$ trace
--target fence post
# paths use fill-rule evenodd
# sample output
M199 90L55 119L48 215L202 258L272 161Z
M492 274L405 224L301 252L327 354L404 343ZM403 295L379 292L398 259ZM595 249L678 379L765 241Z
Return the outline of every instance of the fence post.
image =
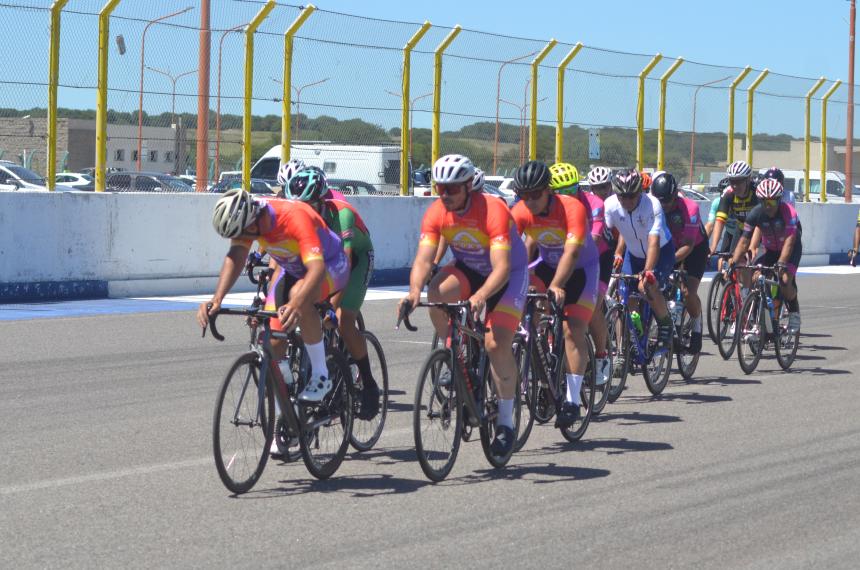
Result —
M400 179L401 189L400 193L403 197L409 194L411 170L410 166L411 148L411 137L407 135L412 129L410 116L411 104L410 94L411 76L411 51L431 27L430 21L425 21L422 25L408 41L403 48L402 93L401 144Z
M432 150L431 163L435 163L439 157L440 145L440 123L441 101L442 67L442 56L444 52L460 32L462 28L458 23L449 33L438 46L434 52L434 80L433 103L432 144Z
M55 190L56 170L57 109L58 105L57 98L59 68L61 12L68 0L55 0L51 7L50 47L49 62L49 77L47 123L47 149L46 182L47 188L51 191Z
M805 160L804 179L804 195L803 200L809 202L810 169L810 157L811 135L810 131L811 113L811 98L826 81L825 77L820 77L818 80L808 92L805 99L805 128L804 151Z
M555 146L555 163L563 162L563 151L564 87L566 68L583 47L582 43L578 42L568 53L563 59L558 66L557 77L557 120Z
M285 163L290 160L291 130L291 74L293 54L293 43L294 35L316 9L313 4L308 4L291 24L285 32L284 41L283 97L282 104L281 163Z
M820 200L822 203L826 203L826 182L827 160L827 134L826 130L827 120L827 103L829 99L842 84L842 80L837 80L825 94L822 98L821 123L821 165ZM851 182L846 180L846 184Z
M769 73L769 71L766 67L759 75L748 88L747 115L747 162L752 168L753 164L753 119L754 97L754 93L757 88Z
M662 56L659 52L639 74L638 89L637 114L637 169L642 169L644 164L644 116L645 80L647 76L662 58Z
M730 85L729 92L728 132L727 133L728 138L727 147L727 164L733 163L734 133L735 103L735 92L737 87L740 83L752 70L751 66L746 66L743 70L734 80Z
M665 120L666 100L667 84L668 80L672 75L684 61L680 56L665 73L661 76L660 83L659 123L658 128L658 162L657 164L658 170L663 170L664 164L664 138Z
M98 76L96 126L96 154L95 177L95 192L105 192L107 125L107 91L109 43L109 16L121 0L108 0L99 14L98 63Z
M244 106L243 130L242 167L242 179L243 187L246 191L250 191L251 183L250 173L251 169L251 149L253 74L254 34L259 26L276 6L275 0L268 0L248 25L245 31Z
M537 159L537 102L538 88L537 84L538 78L538 66L554 47L558 42L552 38L536 57L531 64L531 103L530 134L529 141L530 150L529 155L531 161Z

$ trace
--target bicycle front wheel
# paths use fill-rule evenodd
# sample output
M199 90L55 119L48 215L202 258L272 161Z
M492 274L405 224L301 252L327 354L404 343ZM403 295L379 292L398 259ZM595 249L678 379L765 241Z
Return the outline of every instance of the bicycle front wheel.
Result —
M735 349L738 337L737 329L738 314L742 304L736 295L737 284L731 282L727 282L722 290L719 312L719 318L716 329L717 343L718 350L721 356L724 360L728 360L732 355Z
M756 368L760 360L765 343L765 312L762 305L761 294L756 291L749 294L741 310L738 321L738 357L741 368L747 374L751 374Z
M708 290L706 312L708 333L712 341L716 344L718 343L717 328L717 324L719 320L721 298L720 294L725 281L722 273L718 272L712 279Z
M450 472L456 460L461 440L460 435L463 429L461 407L457 393L454 372L451 368L451 352L447 349L437 349L428 356L421 370L416 387L415 400L413 411L413 430L418 460L422 470L429 479L435 482L442 481Z
M690 339L692 332L691 318L685 307L681 317L680 332L678 342L677 363L681 376L687 381L691 380L696 370L699 359L699 353L692 354L687 350L690 345Z
M247 352L235 361L223 382L216 401L213 422L213 449L216 468L222 482L229 491L238 494L245 493L255 485L262 473L269 457L269 451L273 437L274 415L274 396L271 383L267 381L262 404L259 395L259 386L261 375L260 359L256 352Z
M798 348L800 332L799 330L794 333L790 333L788 327L788 310L784 302L781 307L777 333L775 337L775 349L778 362L783 370L788 370L794 362Z
M619 398L625 387L630 364L631 350L629 331L625 321L626 315L622 305L616 303L607 314L607 325L609 344L609 351L612 359L613 367L609 383L609 389L608 402L613 403Z
M672 347L673 343L669 342L669 347L664 351L655 354L658 343L658 324L655 317L652 312L648 328L647 349L647 357L646 361L642 366L643 376L648 390L654 395L659 395L664 389L667 384L673 360Z
M377 383L379 390L379 396L378 401L379 411L373 418L366 420L355 417L353 421L353 427L350 439L351 444L357 451L368 451L377 443L382 433L387 415L388 393L389 389L387 364L381 344L374 334L366 330L361 332L367 342L367 352L370 362L372 374ZM352 364L350 370L353 380L358 379L359 373L357 365Z
M575 442L581 439L587 431L593 413L595 397L596 369L594 352L591 340L588 338L586 343L588 348L587 360L587 364L580 390L581 408L580 418L570 426L561 430L563 437L571 442ZM566 394L566 382L559 382L561 394Z

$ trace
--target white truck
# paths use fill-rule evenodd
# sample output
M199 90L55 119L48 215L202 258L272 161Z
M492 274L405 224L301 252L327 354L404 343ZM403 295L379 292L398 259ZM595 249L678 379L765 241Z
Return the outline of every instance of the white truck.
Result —
M331 181L356 181L369 183L381 194L399 195L400 185L400 147L396 145L356 145L336 144L328 142L298 142L291 146L290 157L303 160L307 165L320 167ZM277 185L277 174L280 163L281 145L275 145L252 166L251 177L262 179L273 185Z

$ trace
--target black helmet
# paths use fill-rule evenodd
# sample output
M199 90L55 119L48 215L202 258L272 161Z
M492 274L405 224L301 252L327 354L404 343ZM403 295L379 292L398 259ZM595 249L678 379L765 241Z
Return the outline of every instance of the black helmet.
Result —
M721 192L726 189L729 185L731 180L727 177L723 177L718 184L718 187Z
M784 174L781 169L774 166L770 168L764 173L763 177L777 180L784 185Z
M622 169L618 170L613 173L611 182L613 191L619 195L633 195L642 191L642 178L640 172L634 168L628 169Z
M750 186L751 190L755 191L759 183L766 178L765 176L757 172L752 174L750 178Z
M650 193L655 197L662 202L667 202L677 196L678 192L678 188L676 180L672 174L663 171L654 178L650 187Z
M551 180L551 172L545 163L538 161L528 161L517 169L514 174L513 181L513 187L515 191L533 191L548 187Z

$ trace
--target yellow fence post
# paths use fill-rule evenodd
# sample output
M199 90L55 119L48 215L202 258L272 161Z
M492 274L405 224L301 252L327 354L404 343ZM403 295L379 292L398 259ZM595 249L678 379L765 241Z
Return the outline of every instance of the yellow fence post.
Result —
M555 146L555 162L562 162L563 158L563 151L564 87L566 68L583 47L582 43L578 42L567 54L558 66L557 77L557 120Z
M661 76L660 83L659 123L658 128L658 170L663 170L664 164L664 140L665 120L666 102L667 84L668 80L672 75L684 61L680 56L665 73Z
M405 45L403 49L402 92L401 145L400 178L401 189L400 194L405 197L409 193L410 177L411 138L409 134L412 128L410 115L411 107L410 93L411 77L411 51L431 27L431 23L426 20Z
M57 109L58 105L57 98L59 69L61 12L68 0L55 0L51 7L50 47L49 62L49 79L47 121L47 149L46 182L47 188L51 191L55 190L56 169Z
M743 70L733 81L730 85L729 90L728 130L727 133L728 138L727 147L727 164L733 163L734 137L735 100L735 92L737 87L740 83L752 70L751 66L747 66Z
M531 109L529 146L530 150L529 155L531 161L537 159L537 116L538 76L538 67L543 60L555 46L558 42L552 38L536 57L531 64Z
M769 73L769 69L764 69L748 88L747 115L747 159L746 161L752 168L753 164L753 120L754 98L754 93L757 88Z
M259 26L276 6L275 0L268 0L248 25L245 32L244 107L243 125L242 176L243 187L246 191L250 191L251 179L250 175L251 167L251 144L253 76L254 34Z
M291 24L285 32L284 39L284 54L283 87L282 105L281 162L285 163L289 161L290 157L291 133L291 74L293 54L293 43L294 35L316 9L313 4L308 4Z
M109 40L109 16L121 0L108 0L99 14L98 63L98 77L96 127L96 153L95 176L95 192L105 192L107 141L107 93Z
M810 129L811 115L811 98L826 81L825 77L820 77L819 79L808 92L805 99L805 132L804 151L805 159L804 182L804 195L803 200L808 202L810 198L809 194L810 174L810 157L811 135Z
M821 163L820 200L822 203L826 202L826 182L827 160L827 134L826 130L827 120L827 103L829 99L842 84L842 80L837 80L825 94L822 98L821 122ZM850 181L845 182L850 183Z
M644 164L644 119L645 97L645 80L647 76L659 62L662 58L662 55L658 53L654 57L639 75L638 88L637 115L637 169L642 169Z
M442 55L447 48L453 41L462 29L460 25L456 25L439 45L434 52L434 79L433 102L432 149L431 163L435 163L439 157L440 147L440 123L441 101L442 67Z

